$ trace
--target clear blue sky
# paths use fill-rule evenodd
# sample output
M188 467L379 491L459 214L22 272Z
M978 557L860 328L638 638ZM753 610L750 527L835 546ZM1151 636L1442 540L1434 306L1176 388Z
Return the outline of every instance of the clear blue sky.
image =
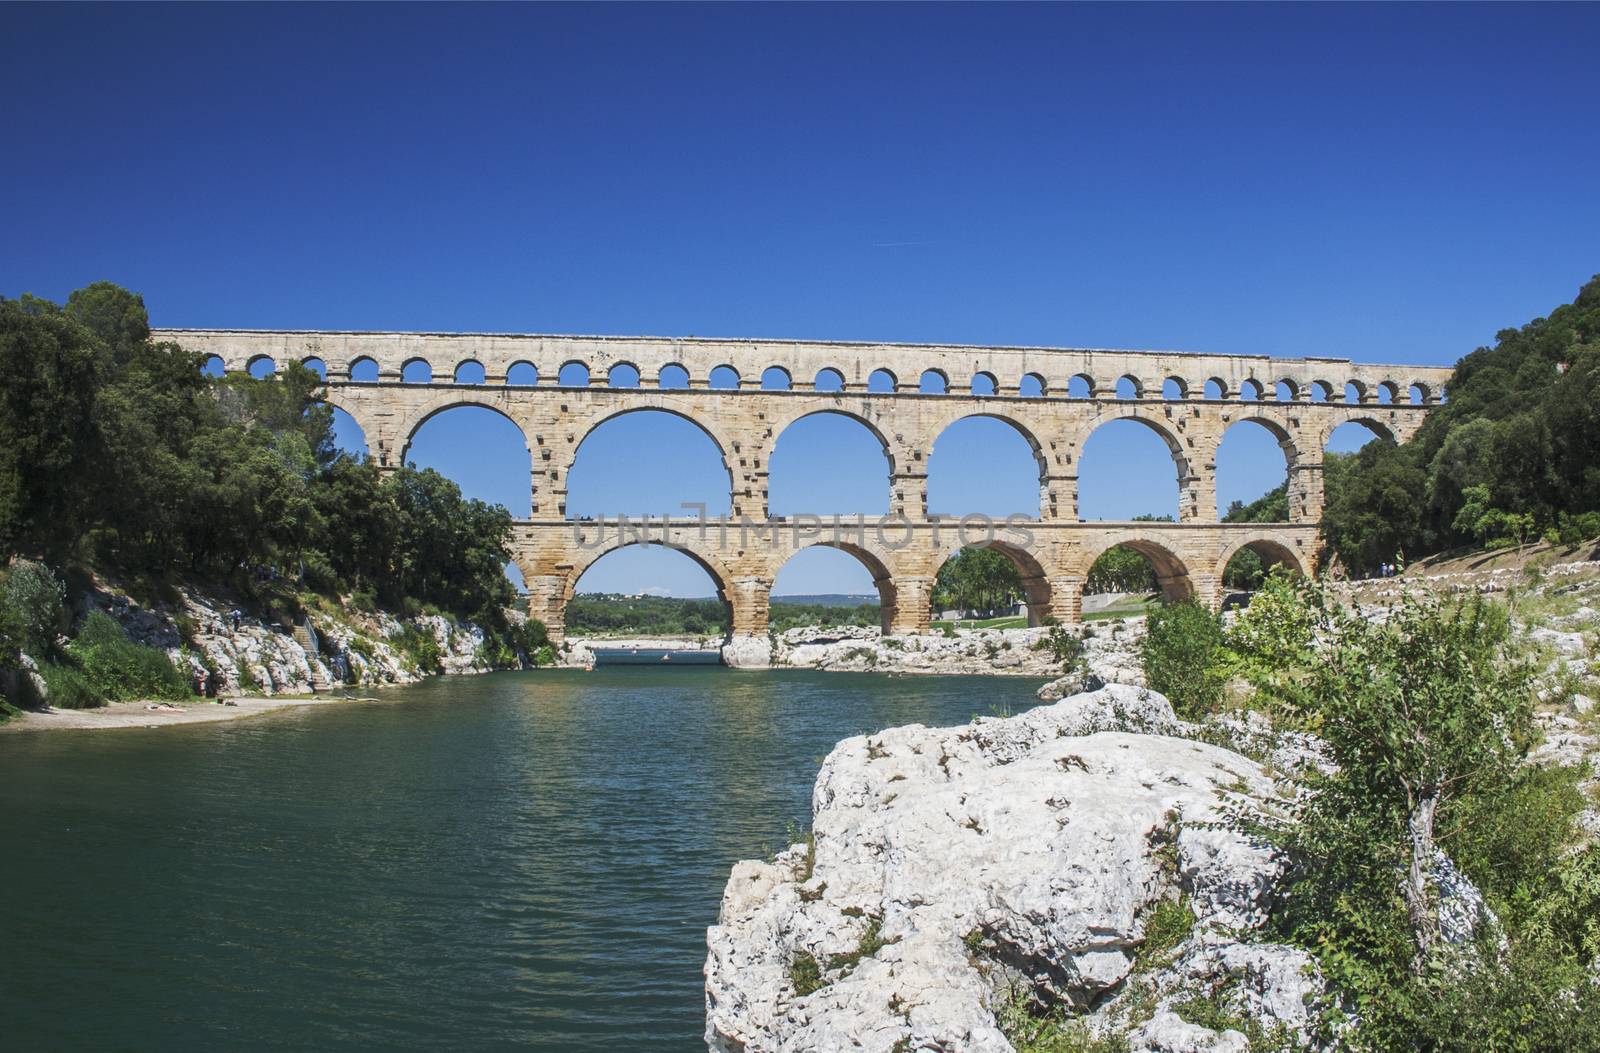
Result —
M1443 364L1565 300L1600 267L1597 6L649 6L7 6L0 9L0 85L9 104L0 291L53 297L102 277L144 292L156 325L689 334L1174 348ZM664 476L688 491L714 482L693 447L656 427L595 444L572 488L608 511L659 509ZM1033 466L996 431L968 425L935 455L934 507L963 511L1033 502ZM1084 510L1091 519L1167 509L1176 496L1160 449L1111 436L1085 467ZM526 476L471 416L440 419L414 450L477 494L526 510ZM836 450L859 437L821 427L796 440L774 498L882 500L883 480L840 473ZM705 593L705 581L658 552L598 569L584 587ZM1221 498L1251 498L1281 480L1282 460L1265 436L1231 436ZM861 574L820 557L779 583L784 591L859 591Z

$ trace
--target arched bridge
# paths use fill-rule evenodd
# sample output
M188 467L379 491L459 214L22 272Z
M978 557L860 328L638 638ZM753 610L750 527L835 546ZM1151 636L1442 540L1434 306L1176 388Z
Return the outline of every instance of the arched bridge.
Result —
M1450 369L1359 364L1344 360L1167 352L746 340L183 329L154 334L217 358L227 371L246 371L261 360L318 362L326 372L326 399L356 419L381 470L399 466L416 431L432 416L462 404L491 408L518 425L531 455L531 519L516 524L514 553L535 613L560 638L565 607L584 571L605 553L640 540L665 544L689 554L710 574L731 609L735 636L766 635L769 592L780 567L797 549L822 543L849 552L868 568L881 594L885 630L925 631L934 577L945 559L968 543L997 548L1016 564L1024 580L1033 619L1079 620L1083 584L1094 559L1113 545L1129 545L1149 558L1167 595L1218 603L1222 568L1242 547L1307 570L1315 559L1323 497L1323 451L1332 429L1354 420L1397 442L1411 436L1440 397ZM649 527L567 519L566 481L584 437L607 420L640 409L665 411L693 422L715 442L728 473L732 515L654 521ZM843 414L864 424L881 444L890 467L890 514L886 522L768 517L768 463L778 438L791 423L816 413ZM1038 464L1038 517L996 524L928 515L926 470L934 441L947 426L973 415L1002 420L1025 438ZM1181 514L1177 523L1078 521L1078 460L1090 434L1115 419L1136 421L1165 440L1177 469ZM1248 419L1274 434L1287 459L1290 523L1218 523L1215 461L1224 430ZM418 363L449 379L404 379Z

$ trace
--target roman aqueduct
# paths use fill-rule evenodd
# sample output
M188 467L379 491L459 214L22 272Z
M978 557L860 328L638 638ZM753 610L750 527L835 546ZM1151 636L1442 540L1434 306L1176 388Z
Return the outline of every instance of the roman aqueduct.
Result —
M326 400L359 423L379 470L398 468L417 429L447 408L485 406L517 425L530 452L532 517L515 524L514 558L529 591L530 609L560 639L566 605L585 570L608 551L646 539L678 549L702 565L731 609L734 636L765 636L770 591L780 568L798 548L821 544L844 550L865 565L880 592L885 630L904 634L928 629L933 579L944 560L968 543L998 548L1016 564L1024 580L1031 618L1078 621L1087 569L1111 545L1129 545L1151 560L1166 595L1219 603L1221 569L1246 546L1268 561L1308 569L1317 553L1324 449L1332 429L1353 420L1396 442L1409 437L1441 396L1448 368L1356 364L1346 360L1162 352L749 340L181 329L153 334L214 357L230 372L264 363L317 362L326 374ZM732 513L715 519L683 517L639 527L567 517L566 480L585 436L613 417L642 410L665 411L693 422L716 444L728 473ZM818 413L842 414L864 424L881 444L890 468L890 517L858 524L768 517L768 464L777 441L789 424ZM1027 440L1039 468L1038 517L990 528L927 513L927 466L934 442L952 423L974 415L1002 420ZM1092 432L1114 420L1134 420L1165 440L1177 469L1181 509L1178 522L1080 522L1077 502L1078 460ZM1270 430L1288 463L1289 523L1219 523L1216 496L1216 454L1225 430L1246 419ZM407 382L404 371L418 361L451 379Z

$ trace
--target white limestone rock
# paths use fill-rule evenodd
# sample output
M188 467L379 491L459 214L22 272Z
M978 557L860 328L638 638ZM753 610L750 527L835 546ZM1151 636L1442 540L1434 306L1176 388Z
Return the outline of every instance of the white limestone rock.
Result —
M727 666L739 669L767 669L772 663L772 643L768 637L755 635L734 635L721 648L722 661Z
M725 890L719 923L709 930L706 966L707 1043L712 1050L773 1051L860 1049L1010 1050L993 1013L1012 981L1020 979L1046 1000L1084 1007L1126 979L1143 936L1146 909L1180 889L1191 898L1200 931L1228 931L1257 924L1282 863L1271 849L1230 828L1227 812L1274 796L1273 783L1253 761L1216 746L1152 733L1180 727L1164 697L1125 685L1113 685L1017 716L938 730L915 725L842 741L824 762L813 792L814 857L797 845L771 863L740 863ZM789 970L807 956L819 963L825 987L798 995ZM871 933L876 953L852 957Z

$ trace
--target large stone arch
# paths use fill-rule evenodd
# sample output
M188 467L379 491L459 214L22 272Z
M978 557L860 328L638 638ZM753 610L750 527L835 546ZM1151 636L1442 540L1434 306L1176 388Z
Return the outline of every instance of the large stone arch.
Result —
M487 409L502 417L515 426L522 437L524 448L531 451L527 428L511 411L509 401L504 394L496 389L479 386L464 386L444 389L438 398L429 400L418 406L400 429L400 464L404 463L417 434L432 419L448 411L466 406Z
M1362 425L1372 432L1376 438L1395 443L1401 438L1388 423L1371 414L1353 413L1348 415L1332 417L1325 421L1318 435L1317 448L1318 452L1325 450L1333 432L1343 425L1352 423Z
M1050 445L1042 422L1025 415L998 408L966 410L958 408L941 413L928 422L924 430L925 438L918 440L918 444L925 450L923 471L931 471L932 459L940 440L950 428L964 420L975 419L992 419L1007 425L1027 443L1036 465L1038 488L1037 514L1040 519L1052 518L1056 514L1057 496L1052 486Z
M1061 511L1062 515L1078 519L1076 483L1081 476L1083 452L1088 442L1099 429L1116 421L1133 421L1153 431L1167 446L1175 467L1179 492L1179 520L1186 522L1215 518L1215 500L1214 483L1208 491L1200 487L1203 450L1194 449L1181 420L1175 425L1165 414L1132 404L1100 403L1107 409L1067 432L1066 453L1074 486L1072 507Z
M611 422L630 415L654 412L663 413L690 423L710 440L717 451L727 478L730 512L739 510L740 485L729 453L737 448L737 441L724 437L712 423L708 423L703 414L696 416L692 405L686 401L668 396L654 396L638 402L631 400L623 406L604 406L583 419L581 424L573 428L574 440L564 452L559 466L564 490L584 444L598 429Z

